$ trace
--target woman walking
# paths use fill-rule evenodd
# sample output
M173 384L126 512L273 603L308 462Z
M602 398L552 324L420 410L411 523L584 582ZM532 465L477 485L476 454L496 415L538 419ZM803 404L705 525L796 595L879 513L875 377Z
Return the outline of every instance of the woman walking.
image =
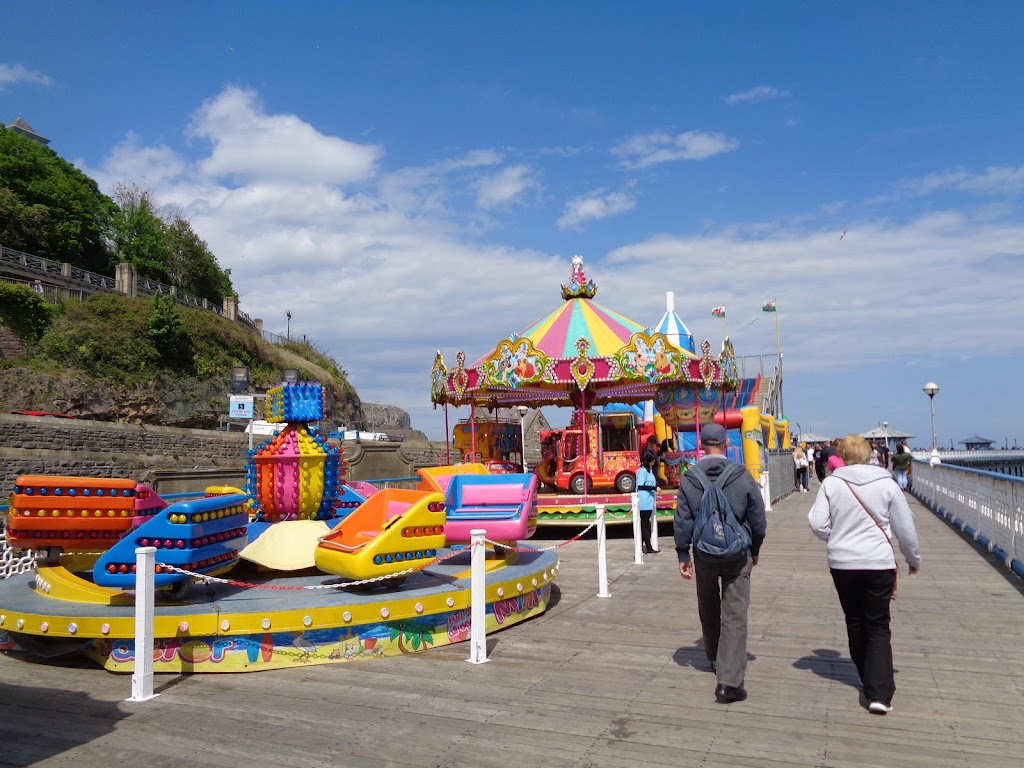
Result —
M879 466L868 465L872 446L862 437L853 433L839 440L838 452L845 464L823 481L808 517L810 526L815 535L827 542L827 559L837 593L845 615L850 653L858 672L870 713L885 714L892 710L892 700L895 690L890 631L890 600L896 595L897 565L892 536L896 536L901 551L909 564L909 574L916 574L920 568L921 560L912 515L904 496L889 472Z
M798 444L793 448L793 458L795 467L796 479L796 485L799 492L807 492L809 489L809 465L805 449Z

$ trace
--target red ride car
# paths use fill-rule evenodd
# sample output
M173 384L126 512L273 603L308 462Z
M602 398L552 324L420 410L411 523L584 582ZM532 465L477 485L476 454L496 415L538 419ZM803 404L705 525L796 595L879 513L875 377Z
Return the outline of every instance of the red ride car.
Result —
M485 466L491 474L506 474L519 473L523 470L512 462L493 460L483 462Z

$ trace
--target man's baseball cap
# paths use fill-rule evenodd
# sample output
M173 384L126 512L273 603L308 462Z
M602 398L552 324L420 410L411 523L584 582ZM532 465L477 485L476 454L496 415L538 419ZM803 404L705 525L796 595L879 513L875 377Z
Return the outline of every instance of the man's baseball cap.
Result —
M700 436L701 443L705 445L720 446L726 444L726 432L723 426L716 423L705 424L701 429Z

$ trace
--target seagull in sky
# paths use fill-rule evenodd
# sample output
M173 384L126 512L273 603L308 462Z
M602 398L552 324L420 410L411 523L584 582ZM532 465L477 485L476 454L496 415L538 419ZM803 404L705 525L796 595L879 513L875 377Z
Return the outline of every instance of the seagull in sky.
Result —
M845 236L847 232L848 231L844 229L839 238L840 240L844 239Z

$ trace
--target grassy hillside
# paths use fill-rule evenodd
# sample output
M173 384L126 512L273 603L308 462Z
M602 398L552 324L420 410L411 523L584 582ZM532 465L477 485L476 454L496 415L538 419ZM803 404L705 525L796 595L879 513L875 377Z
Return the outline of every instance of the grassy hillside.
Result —
M280 382L283 368L298 368L302 380L322 382L328 391L329 412L325 421L328 425L362 422L362 404L337 362L308 342L289 342L282 346L272 345L247 328L205 310L181 308L168 297L130 299L115 295L97 294L82 302L73 301L51 306L26 287L0 283L0 321L21 343L7 346L4 357L0 359L0 407L4 410L48 410L104 420L210 427L216 426L226 412L231 366L249 366L252 391L261 392Z

